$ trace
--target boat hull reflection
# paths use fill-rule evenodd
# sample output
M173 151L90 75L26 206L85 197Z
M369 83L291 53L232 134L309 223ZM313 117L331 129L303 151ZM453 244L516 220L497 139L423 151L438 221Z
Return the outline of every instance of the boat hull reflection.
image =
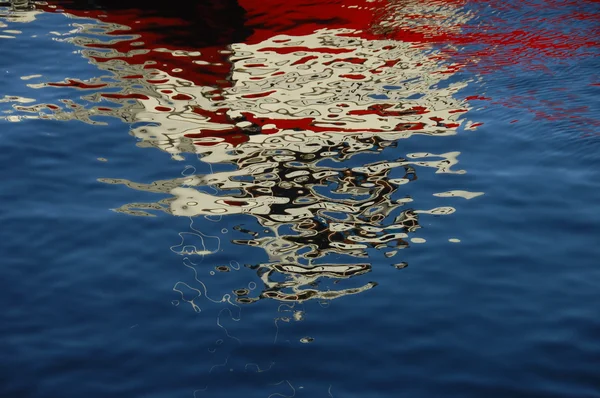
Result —
M138 146L158 148L180 161L194 154L206 165L228 165L228 171L195 173L147 184L115 178L100 178L103 183L123 184L134 189L170 195L157 202L126 204L114 211L146 217L157 211L180 217L194 217L251 216L255 221L255 227L236 226L236 230L251 235L249 239L228 238L233 244L263 249L269 261L246 265L259 275L264 287L252 297L247 289L235 289L237 303L251 303L263 298L296 303L312 299L327 300L372 289L377 282L363 281L358 287L336 288L321 283L326 280L336 283L366 276L373 268L368 259L380 251L400 270L407 264L390 259L414 242L419 242L420 218L454 213L453 207L442 205L432 209L417 209L408 191L417 178L418 169L431 168L437 173L465 173L456 169L458 151L435 154L427 152L398 155L400 141L416 135L443 136L456 134L458 127L474 128L463 118L470 105L455 95L468 84L454 77L460 68L447 60L444 54L422 41L404 41L394 38L392 26L402 11L369 2L333 2L311 23L298 23L311 8L300 8L287 17L261 25L262 15L256 3L208 2L195 6L185 2L179 10L138 9L135 1L94 3L101 11L64 2L45 7L50 12L62 7L71 14L99 18L78 26L67 39L101 70L112 74L109 78L40 83L32 87L59 87L85 90L83 99L94 106L81 106L77 103L20 105L19 111L39 114L40 118L101 123L97 116L114 116L134 125L130 133L139 140ZM188 259L198 256L208 260L215 252L204 247L205 234L196 229L182 235L182 243L172 250ZM456 5L439 6L412 2L405 12L434 10L445 18L449 30L456 29L456 19L452 18ZM211 34L182 38L187 28L196 23ZM238 24L220 21L226 15L218 9L244 21ZM368 156L373 162L356 163L357 156ZM272 10L284 15L290 4ZM213 26L228 26L222 33ZM187 241L200 238L201 245ZM340 18L331 18L337 9ZM197 21L189 15L202 15Z

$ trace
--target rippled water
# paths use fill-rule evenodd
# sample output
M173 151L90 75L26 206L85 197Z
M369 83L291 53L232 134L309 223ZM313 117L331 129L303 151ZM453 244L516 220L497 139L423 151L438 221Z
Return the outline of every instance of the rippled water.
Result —
M600 5L599 1L370 0L212 1L154 5L132 0L96 2L58 1L19 7L0 5L0 171L4 184L0 194L1 248L0 397L600 397L600 323L597 310L600 306L600 173Z

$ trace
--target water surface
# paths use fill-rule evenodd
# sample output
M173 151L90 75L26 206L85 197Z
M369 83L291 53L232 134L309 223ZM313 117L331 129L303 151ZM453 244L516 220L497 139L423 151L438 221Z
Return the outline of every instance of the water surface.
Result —
M31 9L0 8L0 161L4 187L0 192L3 315L0 324L0 395L8 397L303 397L599 397L598 366L600 225L599 130L599 3L594 1L292 1L286 2L241 0L149 8L135 1L37 4Z

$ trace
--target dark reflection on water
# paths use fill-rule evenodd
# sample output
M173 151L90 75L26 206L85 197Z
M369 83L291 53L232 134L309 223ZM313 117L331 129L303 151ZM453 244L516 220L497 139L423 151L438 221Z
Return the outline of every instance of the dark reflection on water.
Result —
M280 142L270 145L270 141L235 159L236 171L190 176L177 179L144 184L112 179L100 180L109 183L121 183L140 190L169 193L175 196L160 203L130 204L115 210L131 214L150 215L144 211L160 209L179 216L250 214L257 218L261 230L243 230L251 239L235 239L232 243L259 247L267 252L270 263L250 265L259 271L266 288L260 296L286 301L302 301L312 298L331 299L347 294L359 293L376 285L370 282L360 288L334 291L321 291L302 287L315 286L319 277L339 279L365 274L372 266L367 263L353 264L352 258L368 260L368 254L371 249L383 250L388 258L409 245L409 236L419 228L419 214L424 213L437 215L450 214L455 210L451 207L441 207L425 211L408 208L412 201L406 191L402 192L399 187L417 179L414 165L419 164L444 170L453 162L452 154L435 155L427 153L433 160L427 162L403 159L383 161L352 168L345 167L343 162L351 156L351 144L360 145L360 151L376 151L395 142L380 141L375 137L362 138L348 137L341 143L327 142L327 136L312 140L303 134L294 134L285 146ZM177 252L183 255L206 254L206 249L183 242ZM324 167L317 164L327 159L335 159L337 167ZM275 273L285 274L285 281L273 282ZM315 141L320 143L316 151L305 151ZM242 297L237 302L251 302L257 298ZM218 188L219 195L208 193L209 188ZM400 178L388 178L392 169ZM335 255L336 263L326 263ZM241 194L227 195L232 192L241 190Z

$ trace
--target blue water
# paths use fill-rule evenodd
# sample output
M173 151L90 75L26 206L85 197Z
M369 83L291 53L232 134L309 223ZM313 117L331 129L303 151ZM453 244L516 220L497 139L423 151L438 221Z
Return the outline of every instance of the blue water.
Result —
M600 317L600 205L600 129L600 99L597 53L561 62L546 60L546 75L515 65L481 74L466 68L451 79L469 82L454 97L485 96L494 100L474 102L466 117L483 125L472 131L461 126L454 135L414 135L379 150L367 150L344 160L321 162L323 169L348 168L404 158L413 153L460 153L454 169L465 173L436 173L436 167L414 165L417 179L391 192L392 199L412 198L402 209L455 208L450 215L419 214L419 229L409 232L408 246L390 258L371 247L366 258L330 252L322 263L370 263L369 271L349 278L323 276L318 283L302 287L320 292L376 286L336 298L280 301L266 297L249 304L236 302L234 290L248 288L248 297L259 298L267 289L259 265L272 261L264 249L232 242L253 239L244 228L268 239L276 234L250 214L186 217L138 205L168 206L171 193L108 183L107 178L144 184L237 169L234 164L208 163L187 152L181 161L129 134L136 125L113 117L94 117L99 124L36 117L42 112L14 108L70 100L87 109L113 103L93 101L91 93L112 91L31 86L66 79L114 79L114 75L90 61L71 40L74 26L91 21L43 11L30 21L9 16L4 8L0 34L15 38L0 38L0 235L1 276L0 289L0 397L348 397L600 397ZM564 101L563 107L586 106L583 125L570 118L551 120L535 117L535 110L549 112L546 101ZM471 199L432 195L453 190L484 193ZM330 181L314 189L331 198L339 182ZM204 249L207 255L182 254L182 238L187 248ZM521 107L505 107L517 96L529 96ZM383 178L402 178L406 171L399 166ZM231 196L237 192L208 186L205 191ZM127 204L154 217L117 210ZM2 101L3 96L33 99L30 103ZM274 272L269 278L284 283L288 274ZM478 18L485 21L486 11L474 6ZM289 225L280 234L298 235ZM582 28L595 32L593 20ZM389 98L381 92L373 99Z

